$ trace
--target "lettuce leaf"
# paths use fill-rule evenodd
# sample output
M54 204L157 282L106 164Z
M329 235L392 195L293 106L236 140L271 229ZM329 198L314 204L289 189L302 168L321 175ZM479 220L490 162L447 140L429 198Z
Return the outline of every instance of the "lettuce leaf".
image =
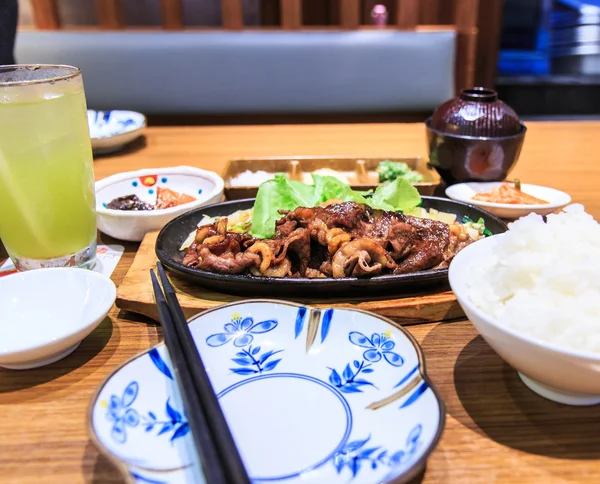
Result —
M293 210L300 206L312 207L318 204L315 196L314 187L295 181L291 181L283 174L276 174L274 178L262 183L259 187L254 207L252 219L252 236L256 238L270 238L274 236L276 221L282 218L278 210Z
M419 192L410 182L403 178L396 178L394 181L378 186L371 198L370 202L367 202L371 207L391 211L407 211L413 209L421 203L421 198Z
M353 190L346 184L335 177L312 174L315 196L319 201L317 204L323 203L333 199L337 199L343 202L354 202L364 204L368 203L366 198L360 193Z
M410 210L419 205L421 201L420 195L411 183L401 178L380 186L372 193L354 191L346 184L334 177L312 174L314 185L309 185L296 181L291 181L283 174L276 174L274 178L261 184L256 197L252 219L252 236L256 238L272 238L275 233L276 223L281 217L280 210L293 210L299 207L314 207L330 200L335 199L345 202L349 201L369 205L376 209L395 211L405 211Z

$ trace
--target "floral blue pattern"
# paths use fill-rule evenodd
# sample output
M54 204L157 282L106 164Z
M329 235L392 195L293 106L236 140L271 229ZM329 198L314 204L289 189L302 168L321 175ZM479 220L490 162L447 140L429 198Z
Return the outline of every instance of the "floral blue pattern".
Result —
M125 111L101 111L87 110L87 117L91 138L109 137L137 129L143 127L142 114Z
M112 421L113 425L111 434L113 439L120 443L126 442L127 438L126 429L128 426L134 428L140 423L139 413L135 409L130 408L137 397L139 389L139 385L136 381L132 381L125 389L121 398L113 394L108 402L107 413L108 420Z
M209 336L206 340L207 345L213 347L219 347L224 345L233 340L233 345L241 349L231 360L238 366L230 369L234 374L243 376L256 375L261 374L266 371L272 371L279 363L282 358L274 359L270 358L284 350L269 350L261 354L262 348L259 346L252 347L252 343L256 335L269 332L276 328L279 323L275 320L268 320L256 323L251 316L243 319L237 314L234 314L230 322L224 325L224 333L217 333Z
M107 407L107 418L114 423L111 434L112 438L119 443L125 443L127 439L126 427L134 428L141 424L145 429L146 432L151 432L156 427L160 429L157 435L173 432L170 439L171 442L178 438L185 436L189 433L189 425L184 415L172 407L168 399L166 403L166 411L167 418L162 420L158 420L155 413L151 411L147 412L147 416L140 416L140 412L132 407L139 393L139 385L136 381L132 381L124 390L122 397L113 394L111 397Z
M361 373L365 374L372 373L374 370L370 368L371 364L364 361L360 362L358 360L354 360L353 365L347 364L341 375L333 368L327 368L332 371L329 376L329 383L344 393L360 393L364 390L361 389L362 386L372 386L376 388L374 384L363 378L358 378Z
M349 339L352 344L368 349L363 354L364 359L373 363L380 361L382 357L391 365L398 367L403 365L404 361L402 357L396 353L392 351L395 346L395 342L390 339L384 334L372 333L371 339L359 332L351 332L349 335Z
M254 335L271 331L279 324L274 320L269 320L257 323L250 317L242 319L239 315L234 315L230 322L224 325L224 333L213 334L206 339L206 343L212 347L218 347L224 345L233 339L234 346L239 347L243 347L253 343Z
M244 348L241 352L236 353L236 357L231 359L233 362L241 366L241 368L231 368L230 370L234 373L240 375L247 375L260 374L264 372L273 370L281 360L281 358L275 360L267 361L274 355L279 353L284 350L274 351L270 350L260 355L261 347L259 346L254 348L250 345L248 348Z
M381 446L367 446L371 439L370 435L365 439L350 442L339 452L332 458L332 462L338 474L341 474L345 468L349 469L352 475L352 478L356 477L363 466L367 466L374 470L382 467L393 468L408 463L417 451L420 445L420 439L422 432L422 425L418 423L410 432L407 438L405 449L396 451L395 453L391 454Z
M375 333L369 338L359 332L349 332L349 340L353 344L367 349L363 353L364 361L354 360L352 364L347 364L341 375L333 368L327 367L331 371L329 377L329 383L345 393L363 393L361 387L370 386L377 388L373 383L363 377L358 376L371 373L375 370L369 367L383 359L392 366L399 367L403 365L404 361L400 355L392 351L396 344L384 334L379 334Z
M156 416L153 412L148 412L148 416L142 416L142 423L145 427L145 432L152 432L157 427L161 429L156 435L161 435L166 433L173 432L170 439L171 442L188 434L190 429L186 418L179 412L170 405L169 400L167 400L165 412L167 417L166 420L158 420Z

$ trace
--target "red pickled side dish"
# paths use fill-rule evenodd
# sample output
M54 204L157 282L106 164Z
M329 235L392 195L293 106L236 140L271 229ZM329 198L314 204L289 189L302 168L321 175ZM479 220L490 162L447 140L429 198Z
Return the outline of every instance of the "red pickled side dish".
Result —
M165 188L158 187L156 203L154 205L143 201L135 195L129 195L116 198L106 205L107 209L127 211L146 211L171 208L180 205L192 202L196 200L194 197Z

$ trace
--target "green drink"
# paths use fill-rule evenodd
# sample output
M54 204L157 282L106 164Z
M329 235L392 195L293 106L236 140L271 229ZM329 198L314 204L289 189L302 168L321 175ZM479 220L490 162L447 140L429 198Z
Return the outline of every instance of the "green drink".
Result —
M2 66L0 70L0 236L11 258L19 270L63 266L78 266L90 268L95 264L96 226L93 162L82 79L78 69L65 66Z

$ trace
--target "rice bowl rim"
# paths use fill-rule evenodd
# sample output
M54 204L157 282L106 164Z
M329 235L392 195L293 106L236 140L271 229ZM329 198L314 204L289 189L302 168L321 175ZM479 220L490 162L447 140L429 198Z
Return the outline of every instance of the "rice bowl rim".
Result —
M491 247L498 242L497 238L506 236L508 232L488 237L475 242L462 249L454 258L449 266L448 273L449 284L460 305L467 308L468 312L473 313L484 322L511 336L537 347L557 353L563 356L592 360L600 364L600 354L589 351L566 348L534 337L499 323L497 319L492 317L477 306L470 298L466 280L465 271L471 266L471 261L480 259L484 256L491 255ZM471 323L477 328L477 324Z

